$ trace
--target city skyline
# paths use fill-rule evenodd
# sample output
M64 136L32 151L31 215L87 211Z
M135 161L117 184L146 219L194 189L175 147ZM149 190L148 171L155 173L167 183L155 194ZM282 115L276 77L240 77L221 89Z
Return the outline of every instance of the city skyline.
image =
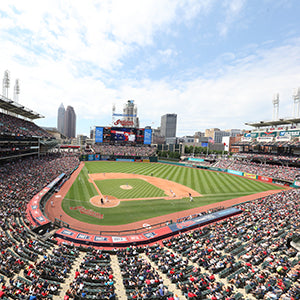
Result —
M77 133L88 135L90 127L110 125L112 117L112 105L116 104L116 111L121 112L123 103L133 98L139 110L140 127L150 126L156 129L160 124L161 115L172 113L177 114L177 136L191 135L195 132L215 127L226 129L234 128L249 129L244 123L272 119L272 101L274 94L279 93L279 118L292 116L293 104L293 89L300 87L300 37L299 2L295 0L262 1L256 0L207 0L117 1L113 0L97 3L66 2L52 1L46 5L32 1L14 3L4 0L0 9L1 26L0 31L1 52L0 63L1 80L6 69L10 71L10 87L8 95L13 100L13 84L17 78L20 86L19 103L46 117L37 121L37 125L53 127L57 122L57 111L62 99L77 111Z

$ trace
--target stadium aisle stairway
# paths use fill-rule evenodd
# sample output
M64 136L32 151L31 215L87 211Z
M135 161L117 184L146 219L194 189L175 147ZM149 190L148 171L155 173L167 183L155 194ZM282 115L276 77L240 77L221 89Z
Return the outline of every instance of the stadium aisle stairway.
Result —
M75 270L78 269L85 255L85 253L84 252L80 252L79 256L77 257L73 263L72 268L71 266L70 272L66 279L64 283L61 284L61 290L59 295L53 297L53 300L59 300L63 299L68 289L71 282L73 281Z
M182 292L177 288L175 284L173 284L167 276L158 269L156 264L148 258L146 254L144 253L140 255L145 259L151 264L153 268L157 270L158 274L163 278L165 284L168 288L169 292L173 293L174 294L183 296Z
M125 288L123 284L123 281L120 268L117 257L117 255L111 255L111 265L113 272L113 273L115 276L115 283L116 293L118 297L118 299L125 299L127 298Z

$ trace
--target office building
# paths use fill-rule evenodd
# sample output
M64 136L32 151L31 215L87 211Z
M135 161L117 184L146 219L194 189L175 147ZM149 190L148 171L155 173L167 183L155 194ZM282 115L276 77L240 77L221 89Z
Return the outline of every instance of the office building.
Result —
M161 124L160 128L161 132L161 136L168 138L176 137L177 118L177 114L166 114L161 117Z
M76 134L76 115L73 107L72 106L68 106L65 112L64 125L64 133L67 138L75 138Z
M65 113L65 109L63 104L62 102L58 110L57 123L57 129L60 133L64 133L64 123Z

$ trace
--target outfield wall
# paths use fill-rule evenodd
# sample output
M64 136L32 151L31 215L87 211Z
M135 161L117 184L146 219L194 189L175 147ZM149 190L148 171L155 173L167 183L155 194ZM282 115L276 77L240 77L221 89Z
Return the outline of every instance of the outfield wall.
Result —
M263 176L258 175L245 172L238 171L229 169L226 169L214 167L203 166L195 164L182 163L178 163L166 161L162 161L160 160L157 162L168 164L182 166L193 168L198 168L203 169L220 172L228 173L230 174L257 180L268 183L272 183L277 184L294 187L300 187L300 182L294 182L286 180L282 180L280 179Z
M134 156L114 155L110 155L92 154L84 154L80 156L80 161L118 161L137 162L157 162L157 157L155 156L150 157L148 156Z

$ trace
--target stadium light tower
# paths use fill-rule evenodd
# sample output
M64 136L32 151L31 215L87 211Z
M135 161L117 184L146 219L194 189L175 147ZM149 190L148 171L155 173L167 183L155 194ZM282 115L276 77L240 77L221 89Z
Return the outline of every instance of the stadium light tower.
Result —
M115 104L113 104L112 109L112 127L114 124L115 120L116 108Z
M18 103L19 101L20 88L19 83L19 79L16 79L14 89L14 101Z
M4 73L3 84L3 93L2 91L3 97L4 95L7 99L8 97L8 90L10 86L10 72L7 70L6 69Z
M279 103L279 95L277 92L273 97L273 121L278 120Z
M295 89L294 92L293 96L294 100L293 113L293 117L297 117L298 119L299 115L299 110L300 94L300 87L297 88L299 89Z

